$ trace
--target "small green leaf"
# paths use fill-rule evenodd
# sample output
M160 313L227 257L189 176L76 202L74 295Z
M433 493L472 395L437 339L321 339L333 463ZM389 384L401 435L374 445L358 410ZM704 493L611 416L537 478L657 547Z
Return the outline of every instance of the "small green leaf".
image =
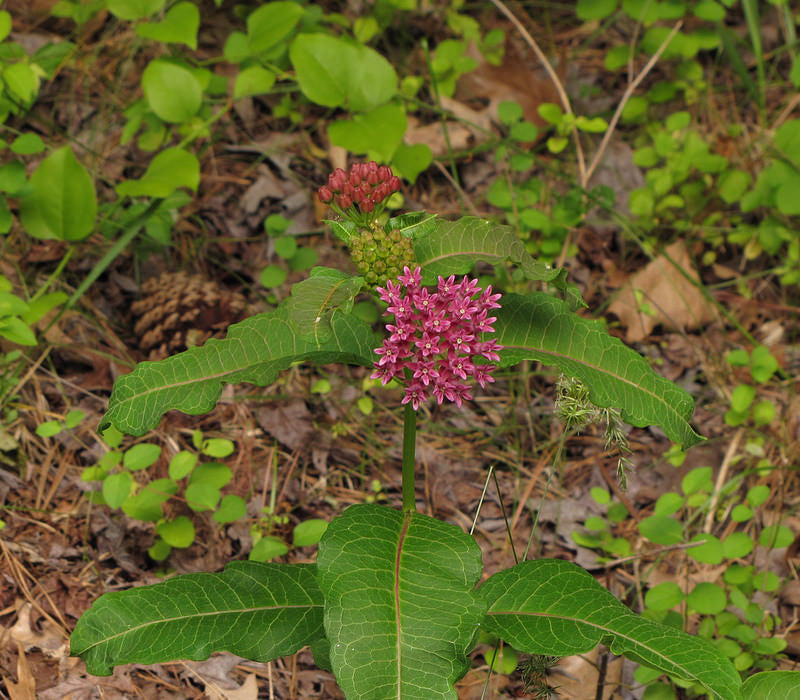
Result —
M690 608L702 614L714 615L724 610L727 605L727 597L724 590L716 584L703 582L697 584L687 597L687 602Z
M412 184L416 182L417 177L429 167L433 160L433 154L429 146L421 143L410 145L401 142L397 147L392 157L392 164L397 170L402 178Z
M351 119L339 120L328 125L328 133L331 143L358 154L373 154L379 161L388 162L400 145L407 128L405 109L401 104L389 103L377 107L366 113L353 115Z
M194 540L195 536L195 529L191 520L188 517L180 515L172 520L164 521L158 524L155 531L161 536L166 543L175 548L185 548L190 546Z
M12 21L10 13L4 10L0 10L0 41L3 41L9 34L12 28Z
M654 508L654 515L661 516L668 516L677 513L684 505L685 499L678 494L673 492L669 492L659 497Z
M160 10L164 5L167 0L107 0L107 7L109 11L117 17L124 20L133 21L144 19L151 16Z
M275 558L286 554L289 550L288 546L279 538L271 536L263 536L256 542L247 558L251 561L260 562L265 562Z
M253 65L240 71L236 78L234 86L234 99L239 99L255 95L268 94L274 85L276 78L275 73L262 67L257 65Z
M190 478L190 484L199 483L205 483L210 484L219 489L226 485L232 479L232 473L231 469L222 463L214 462L200 464L195 467Z
M763 400L755 404L752 409L753 420L756 426L762 426L770 423L776 418L776 408L774 403L769 400Z
M199 184L200 174L199 161L195 155L181 148L174 147L163 150L154 157L143 176L137 180L128 180L117 185L116 190L119 195L124 196L139 197L143 196L165 198L172 194L178 187L186 187L196 191Z
M295 238L291 236L283 236L274 240L274 246L275 252L278 256L287 260L293 257L297 250L297 242Z
M118 508L127 500L130 495L133 484L133 478L129 472L122 471L108 476L103 482L102 490L103 496L107 504L113 508Z
M222 438L212 438L204 441L202 448L203 454L215 458L219 459L227 457L234 453L235 449L235 445L233 441Z
M222 524L232 522L244 517L246 514L246 502L239 496L231 494L224 496L213 516L214 520Z
M535 141L538 136L538 130L535 125L528 121L521 121L512 125L510 132L511 138L520 143L529 143Z
M17 344L27 346L34 346L37 342L34 334L27 324L20 319L15 317L9 317L5 318L0 318L0 335L10 341Z
M701 533L694 536L690 542L704 542L705 544L688 549L687 552L690 558L703 563L712 564L719 564L723 559L723 548L718 538L709 534Z
M754 547L754 543L750 536L743 532L734 532L727 536L722 542L722 550L725 557L729 559L742 558L750 554Z
M6 91L10 93L9 97L26 105L31 104L38 93L39 87L39 78L37 74L29 64L21 61L7 65L2 71L2 79L5 84Z
M66 415L64 419L64 427L67 429L72 429L78 426L84 419L86 415L84 411L78 409L74 409L69 411Z
M293 543L295 547L312 546L318 544L328 526L328 521L321 519L310 519L299 523L293 530Z
M738 413L743 413L747 411L755 398L755 388L750 385L740 384L733 390L731 397L731 406L732 410Z
M200 19L199 10L195 4L186 1L180 2L169 9L165 15L163 21L155 23L141 23L136 26L136 33L141 37L151 39L164 43L181 43L193 50L197 50L197 35Z
M779 366L777 361L767 348L763 346L758 346L752 351L751 368L751 375L756 382L761 383L767 383Z
M140 443L129 448L125 453L123 459L123 466L127 469L133 471L145 469L153 464L159 458L161 451L161 447L157 445L144 443Z
M728 204L732 204L739 201L750 186L752 181L750 174L741 170L726 170L720 177L718 183L718 191L721 198Z
M611 499L610 495L607 489L599 487L594 487L590 490L590 494L593 500L600 505L607 505L610 503Z
M645 603L647 608L658 611L663 611L671 609L679 604L684 600L685 596L683 592L677 584L673 582L665 582L655 586L646 592L645 599Z
M765 503L768 499L770 495L770 488L766 485L759 485L749 489L746 498L749 504L754 508L755 508Z
M635 216L648 216L652 214L654 208L655 202L652 192L649 189L643 188L631 190L629 201L629 211Z
M31 301L26 312L21 314L22 320L29 325L37 322L43 318L49 311L67 301L68 297L66 293L62 292L54 292L56 293L45 294Z
M148 103L153 112L166 122L182 124L190 120L198 111L202 102L202 87L192 72L186 68L164 60L156 59L149 63L142 76L142 87Z
M90 234L94 228L97 201L93 182L88 172L75 157L70 147L66 146L53 152L42 161L30 179L32 191L20 198L20 219L29 234L37 238L54 238L60 240L74 241L81 240Z
M30 155L40 153L44 151L46 147L44 142L39 135L32 133L25 133L14 139L10 146L10 150L15 153L21 155Z
M64 428L61 422L53 420L39 424L36 428L36 434L40 437L52 437L61 432Z
M280 1L266 3L252 12L247 19L247 35L249 51L252 55L266 52L288 37L303 16L305 10L300 4L293 2Z
M689 496L699 492L710 492L713 488L712 475L713 473L711 467L700 467L692 470L685 475L681 482L681 488L685 495Z
M742 504L738 504L732 509L730 518L734 522L745 522L753 517L754 513L752 509Z
M665 545L677 544L683 541L683 533L681 523L672 518L663 516L651 516L641 520L638 527L642 536L655 543Z
M765 547L776 549L787 547L794 541L794 534L786 525L773 525L764 528L760 534L759 539L759 543Z
M276 265L269 265L260 272L259 280L262 285L267 288L272 288L280 286L286 281L288 271Z
M180 480L189 474L194 469L198 459L197 454L184 450L177 453L170 461L168 472L171 479L176 480Z
M212 510L216 509L221 497L219 488L207 482L196 482L189 485L186 490L185 496L187 504L194 511Z
M502 101L498 104L497 109L498 117L503 124L512 125L523 118L523 110L520 104L515 101Z
M578 18L583 21L600 20L610 16L617 8L618 4L618 0L578 0L576 8L576 13Z
M121 508L129 517L148 522L156 522L162 518L161 505L177 492L177 485L172 479L157 479L144 486L139 492L129 498L122 504Z

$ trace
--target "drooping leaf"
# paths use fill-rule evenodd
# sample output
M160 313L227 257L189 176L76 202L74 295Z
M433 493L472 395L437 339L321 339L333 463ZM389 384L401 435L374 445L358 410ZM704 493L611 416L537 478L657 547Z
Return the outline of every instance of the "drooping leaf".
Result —
M349 313L354 298L364 285L364 278L352 276L335 269L315 266L311 271L308 278L292 286L291 296L287 303L289 319L297 325L301 337L306 338L313 337L316 343L324 342L331 334L330 319L333 312L339 309Z
M659 425L670 439L686 448L701 440L689 423L693 410L693 400L687 392L657 374L643 357L609 334L600 322L582 318L572 311L566 302L542 293L525 295L505 294L500 301L502 308L497 310L496 339L505 349L500 353L502 366L511 366L524 359L535 359L548 366L557 366L567 377L578 377L589 389L591 401L599 407L614 407L620 409L623 420L637 427Z
M745 700L800 700L800 671L773 671L758 673L745 680L742 686L742 695Z
M155 40L164 43L181 43L196 51L197 46L197 35L200 19L199 11L196 5L191 2L185 1L177 4L170 8L165 15L163 21L152 23L142 23L137 25L136 31L139 36Z
M380 344L368 324L352 316L335 313L330 321L330 337L321 343L302 338L300 330L287 316L285 305L273 312L258 315L231 326L224 340L211 339L203 345L158 362L142 362L129 374L116 380L109 402L109 408L99 426L101 431L110 425L127 434L140 435L156 426L165 412L172 409L195 415L210 411L215 405L224 383L250 382L265 387L294 362L306 360L321 364L335 362L369 365L374 358L373 349Z
M452 684L468 670L467 652L486 605L473 591L481 573L481 553L477 543L458 528L418 513L405 513L374 505L354 505L330 524L318 548L319 583L325 599L324 625L330 645L330 663L345 694L351 698L426 700L458 697Z
M70 640L71 653L84 659L89 673L102 676L111 674L114 666L129 663L149 664L183 659L202 660L217 651L227 651L250 659L264 662L294 652L322 635L322 597L316 582L316 567L307 565L289 565L252 562L232 562L223 572L180 575L161 583L105 594L78 621Z
M118 194L135 197L144 196L166 198L179 187L187 187L193 190L197 189L200 177L200 168L198 158L192 153L176 146L159 152L150 163L145 173L140 179L123 181L116 188Z
M74 155L69 146L64 146L45 158L30 178L31 192L20 198L20 218L28 233L38 238L74 241L83 239L91 233L94 227L97 204L95 189L90 175Z
M522 562L489 578L479 589L489 603L484 627L521 652L561 656L585 653L601 643L606 643L614 654L622 654L675 677L699 682L715 697L725 700L741 698L741 679L729 659L707 641L637 615L620 602L583 569L573 563L557 560L537 560Z
M573 308L583 305L580 294L575 287L566 281L566 270L552 267L537 261L525 250L525 246L510 226L499 225L484 219L468 216L455 221L436 219L431 222L429 234L413 238L415 257L423 272L423 284L433 284L439 275L446 277L452 274L467 274L477 261L482 261L497 264L510 262L518 266L528 279L550 283L565 294Z

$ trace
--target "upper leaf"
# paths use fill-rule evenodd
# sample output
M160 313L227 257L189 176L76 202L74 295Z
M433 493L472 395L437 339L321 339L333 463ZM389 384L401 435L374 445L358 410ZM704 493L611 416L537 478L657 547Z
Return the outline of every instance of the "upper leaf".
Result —
M349 312L353 300L365 283L363 277L354 277L335 269L323 267L314 267L308 278L292 286L291 296L287 304L289 317L298 327L303 338L312 337L318 344L331 336L330 319L334 311L338 309Z
M548 282L564 293L573 308L584 305L577 289L566 281L566 270L538 262L527 252L524 245L510 226L498 225L487 220L469 216L453 221L434 219L427 228L426 234L414 238L415 257L423 272L423 284L433 284L438 276L468 273L476 262L482 261L497 265L508 261L519 266L525 276L531 280Z
M316 567L307 565L291 565L254 562L231 562L223 572L214 574L205 573L181 575L157 584L105 594L80 618L70 639L71 653L84 658L89 674L110 675L114 666L129 663L149 664L182 659L203 660L216 651L227 651L249 659L265 662L294 652L322 635L323 602L316 580Z
M589 389L591 401L599 407L619 407L623 419L634 426L659 425L672 441L688 447L702 440L689 424L693 409L693 400L687 392L655 373L644 358L608 333L600 322L585 319L572 312L566 302L542 293L532 293L525 296L505 293L501 300L502 308L497 310L496 339L505 348L501 353L501 366L510 366L524 359L534 359L551 366L556 365L565 375L579 378Z
M108 410L100 424L100 431L112 424L123 433L140 435L156 426L164 413L172 408L195 416L212 410L225 383L249 382L261 386L269 385L281 371L297 361L309 360L316 363L342 362L370 365L374 358L373 349L380 344L367 323L351 316L336 313L331 317L329 337L320 343L306 337L287 316L287 308L283 306L275 311L254 316L230 327L224 340L211 339L202 346L193 348L158 362L142 362L129 374L119 378L115 383Z
M452 684L468 670L467 653L486 606L473 590L481 573L481 551L475 541L458 528L417 513L403 513L389 508L371 505L355 505L330 524L320 544L318 560L320 586L325 599L324 623L330 646L330 662L339 683L348 698L427 700L458 697Z
M678 678L697 681L716 697L726 700L741 699L741 682L738 672L722 653L706 641L637 615L616 599L587 572L575 564L558 560L538 560L522 562L489 578L479 589L489 603L485 626L518 650L526 653L562 656L586 653L600 643L606 643L614 654L623 654Z

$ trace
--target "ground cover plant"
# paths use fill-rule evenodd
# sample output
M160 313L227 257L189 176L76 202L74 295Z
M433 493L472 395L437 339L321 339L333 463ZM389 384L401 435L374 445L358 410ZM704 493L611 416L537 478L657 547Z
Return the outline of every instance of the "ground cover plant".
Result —
M601 697L789 697L796 692L795 600L797 415L795 394L797 133L796 15L782 2L581 2L544 8L452 2L429 6L394 0L359 7L291 2L254 4L153 0L63 0L38 6L10 2L0 14L3 137L0 287L0 549L7 588L0 596L0 678L11 697L56 697L104 682L111 693L207 695L302 697Z

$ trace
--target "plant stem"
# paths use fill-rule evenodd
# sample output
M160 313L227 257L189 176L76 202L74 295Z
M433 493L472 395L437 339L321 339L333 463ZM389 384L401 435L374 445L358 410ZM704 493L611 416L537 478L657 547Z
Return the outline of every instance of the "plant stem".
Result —
M404 422L402 468L402 491L403 511L412 512L416 511L415 496L415 484L414 479L415 459L416 417L416 413L410 402L405 405Z

